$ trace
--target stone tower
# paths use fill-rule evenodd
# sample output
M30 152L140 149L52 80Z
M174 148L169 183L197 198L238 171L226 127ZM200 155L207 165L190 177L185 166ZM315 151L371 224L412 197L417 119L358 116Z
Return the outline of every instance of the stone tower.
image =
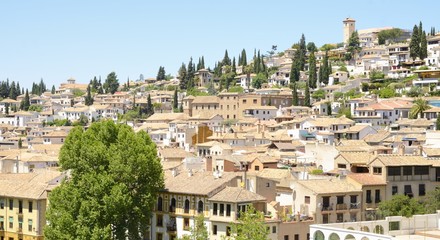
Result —
M355 30L355 20L351 18L345 18L347 19L343 20L343 39L344 45L347 45L350 37Z

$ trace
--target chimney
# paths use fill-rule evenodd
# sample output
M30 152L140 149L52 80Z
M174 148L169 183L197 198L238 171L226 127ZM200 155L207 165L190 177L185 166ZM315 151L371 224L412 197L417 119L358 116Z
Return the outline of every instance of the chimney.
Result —
M212 171L212 158L213 157L209 156L205 158L205 170L208 171Z
M402 155L401 156L405 155L405 146L402 144L398 146L398 155Z

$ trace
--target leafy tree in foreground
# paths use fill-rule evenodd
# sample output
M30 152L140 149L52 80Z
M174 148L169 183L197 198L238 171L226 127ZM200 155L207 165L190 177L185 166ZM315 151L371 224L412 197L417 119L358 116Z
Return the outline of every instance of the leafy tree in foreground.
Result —
M415 199L404 195L395 195L391 200L380 202L378 209L378 213L384 217L391 216L399 216L410 217L416 214L424 214L425 212L424 206Z
M49 205L46 216L49 223L45 228L45 239L51 240L76 239L145 239L147 226L156 200L158 191L164 187L162 168L156 154L156 147L144 130L136 133L128 125L118 125L110 121L94 122L85 132L81 127L74 128L69 134L61 150L59 159L63 170L71 169L71 176L52 191L49 197Z
M436 211L436 210L440 209L440 187L436 187L435 190L428 192L425 201L425 206L427 213L435 213ZM438 120L437 122L439 122Z
M240 212L240 216L237 223L233 223L231 227L231 234L235 240L246 240L250 239L257 240L267 240L269 232L265 224L264 217L263 213L255 210L252 205L244 212Z
M195 217L194 222L195 222L193 227L190 228L191 235L184 235L182 239L183 240L204 240L209 239L208 231L206 226L204 222L204 216L203 214L199 214L199 215Z

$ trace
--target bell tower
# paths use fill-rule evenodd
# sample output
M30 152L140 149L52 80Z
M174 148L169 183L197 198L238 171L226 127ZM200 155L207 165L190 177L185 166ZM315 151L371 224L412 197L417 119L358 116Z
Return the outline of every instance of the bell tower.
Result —
M355 20L351 18L345 18L347 19L343 20L343 42L345 46L347 45L350 37L355 30Z

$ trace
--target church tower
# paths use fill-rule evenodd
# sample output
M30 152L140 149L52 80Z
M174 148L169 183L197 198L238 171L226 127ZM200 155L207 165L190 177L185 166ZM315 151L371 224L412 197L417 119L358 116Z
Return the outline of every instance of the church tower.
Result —
M343 42L345 46L347 45L350 37L355 30L355 20L351 18L345 18L347 19L343 20Z

